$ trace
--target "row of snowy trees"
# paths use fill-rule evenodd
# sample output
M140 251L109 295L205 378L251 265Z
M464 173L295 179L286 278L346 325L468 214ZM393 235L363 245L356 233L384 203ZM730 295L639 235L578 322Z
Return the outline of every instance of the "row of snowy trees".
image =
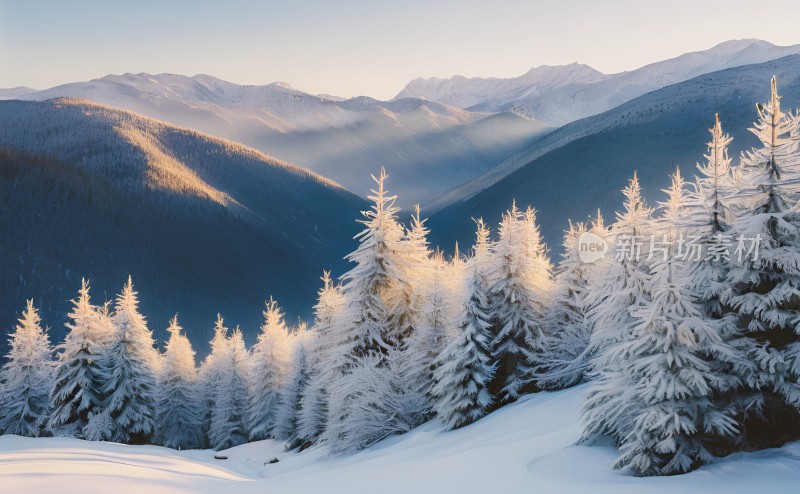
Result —
M468 256L455 255L449 260L429 247L425 222L417 209L407 227L400 222L394 200L384 189L385 173L378 176L355 251L348 256L354 267L337 283L325 274L311 327L288 328L275 301L268 301L258 342L248 350L238 328L231 333L218 318L209 356L196 369L192 347L174 319L163 355L155 349L130 280L113 305L92 306L85 283L70 315L69 332L55 360L33 305L29 304L11 338L12 350L0 376L0 431L29 435L51 434L129 442L154 442L177 448L209 446L220 449L267 437L285 441L290 449L324 443L334 452L353 451L412 428L436 415L449 428L462 427L529 391L564 388L591 379L583 412L586 441L611 436L623 453L616 465L648 476L681 473L735 449L766 447L800 436L800 357L800 210L800 118L782 112L774 80L771 102L759 107L759 120L752 130L762 143L733 167L727 151L730 141L717 119L705 159L690 184L676 170L665 201L655 211L645 205L636 175L624 191L625 204L610 227L599 213L587 223L570 223L559 266L552 266L531 209L522 212L514 204L500 222L496 236L478 219L475 245ZM594 262L580 262L580 247L587 233L617 248ZM734 238L760 238L759 252L741 256ZM619 249L625 241L644 239L639 256Z

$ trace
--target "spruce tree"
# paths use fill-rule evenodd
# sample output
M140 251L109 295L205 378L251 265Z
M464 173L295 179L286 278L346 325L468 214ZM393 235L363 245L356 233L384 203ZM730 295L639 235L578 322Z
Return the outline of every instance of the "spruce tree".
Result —
M513 401L522 393L532 390L533 372L538 353L542 352L545 335L545 309L551 294L551 266L535 222L535 212L530 208L524 213L520 212L514 204L501 221L498 240L494 250L496 281L490 291L492 303L491 313L495 327L491 345L497 368L491 387L499 405Z
M47 329L42 329L41 320L32 300L28 300L26 308L9 339L10 347L6 362L0 371L0 434L12 434L31 437L36 437L41 435L47 411L48 397L52 384L54 364Z
M334 283L330 276L330 272L325 271L322 278L323 285L318 294L318 300L315 306L315 321L308 339L308 351L309 383L301 393L297 437L303 447L317 442L325 428L328 409L328 398L327 385L344 365L343 356L333 353L339 346L342 331L339 322L344 301L340 286Z
M215 386L212 390L213 406L211 410L208 437L210 445L215 450L227 449L247 442L248 434L246 422L248 385L247 378L248 354L241 331L237 327L226 341L224 352L218 355L218 376Z
M83 437L83 429L87 426L90 416L104 410L104 397L103 390L108 378L100 364L114 335L114 327L109 317L90 303L88 283L83 279L79 295L73 302L73 309L68 315L70 320L66 325L69 331L64 340L57 348L59 352L52 388L50 392L47 429L56 436Z
M714 320L707 320L697 304L698 296L687 288L688 262L677 256L677 243L672 241L682 229L688 211L684 189L685 185L678 170L674 176L661 221L666 232L666 254L652 257L648 282L649 299L632 311L635 322L631 338L611 345L606 351L605 360L619 363L621 371L614 374L614 385L632 391L624 394L620 406L632 419L622 423L622 455L616 463L617 468L629 466L641 475L665 475L683 473L711 460L713 455L709 447L715 436L730 436L736 432L736 422L730 409L718 409L713 395L735 388L737 379L721 371L724 365L730 365L737 359L735 350L725 343Z
M131 277L117 297L112 321L115 329L115 334L103 361L104 371L109 378L102 391L106 397L104 406L108 409L112 422L110 439L116 442L149 443L154 436L156 424L155 410L157 394L156 384L159 354L155 348L152 333L147 327L144 317L139 313L137 292L133 288Z
M222 372L223 365L228 351L228 328L224 326L224 321L219 313L214 328L214 335L210 342L210 352L206 357L200 367L198 375L198 379L200 391L199 397L202 401L203 415L203 427L204 437L208 438L211 422L211 415L214 408L215 391L219 383Z
M286 449L294 449L302 445L303 441L300 437L298 426L299 417L301 412L301 398L309 383L309 369L307 355L307 344L310 334L307 329L300 329L291 336L291 356L288 368L288 374L280 390L280 398L275 415L275 424L272 435L276 439L286 441Z
M609 350L632 340L637 321L631 312L649 302L650 275L646 263L648 238L653 232L652 211L643 200L636 173L623 192L625 198L624 209L616 214L617 220L605 238L615 244L607 256L613 256L596 282L589 285L587 312L591 322L591 335L586 353L590 361L590 369L594 378L582 410L582 419L584 426L583 442L602 436L609 436L620 442L632 427L632 416L625 404L631 402L628 396L633 390L619 385L623 375L622 363L616 353Z
M203 430L203 409L198 387L197 371L194 358L195 354L187 337L181 333L182 327L178 324L177 315L171 320L167 331L169 335L165 350L162 369L159 375L157 410L158 421L157 426L159 442L164 446L177 449L190 449L202 447L204 443Z
M250 364L249 382L250 386L250 406L248 412L248 427L250 431L250 440L260 440L273 437L273 431L276 421L276 414L280 399L280 391L286 378L289 363L288 330L283 319L283 314L276 301L270 298L263 313L264 320L258 340L253 349Z
M780 97L773 77L771 102L758 106L759 119L751 130L760 141L760 147L743 154L738 170L737 188L729 197L736 216L731 232L734 238L730 254L730 267L725 280L726 289L721 294L721 302L736 312L736 325L740 333L732 342L751 365L740 369L738 373L750 391L729 397L749 413L740 447L757 447L774 446L800 436L800 352L800 335L797 329L800 312L798 305L800 298L800 215L796 212L800 190L800 152L798 148L800 121L795 115L782 113L780 106Z
M434 373L434 384L432 390L436 414L448 428L457 428L473 422L486 414L492 402L492 397L488 387L494 373L490 344L492 336L487 289L487 283L474 257L468 264L466 280L462 290L464 301L456 320L457 327L455 339L440 351Z

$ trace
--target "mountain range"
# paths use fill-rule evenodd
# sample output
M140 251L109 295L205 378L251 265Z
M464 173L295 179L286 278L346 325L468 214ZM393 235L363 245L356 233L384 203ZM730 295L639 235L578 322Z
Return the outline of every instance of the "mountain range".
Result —
M417 79L411 82L398 94L396 98L423 98L472 111L493 112L511 110L550 125L558 127L576 120L601 113L651 91L708 73L735 67L765 62L786 56L800 53L800 44L783 47L761 40L745 39L724 42L707 50L687 53L674 58L650 64L631 71L606 75L586 65L575 63L558 67L543 66L532 69L524 75L513 78L466 78L458 75L448 79Z
M661 190L669 184L669 176L679 165L685 177L692 178L697 162L702 161L716 112L720 117L724 131L734 138L729 152L736 164L740 152L758 144L756 138L747 130L758 117L755 104L769 100L770 78L776 75L783 108L787 111L800 106L800 55L793 55L769 62L733 68L704 75L648 93L601 114L574 122L558 129L507 161L513 165L495 172L494 177L474 180L475 189L456 191L451 197L465 196L432 215L429 222L435 244L450 246L458 240L461 246L471 245L474 234L473 217L482 217L494 225L515 199L518 205L533 205L538 211L543 236L552 250L559 251L563 232L569 219L584 221L599 208L610 222L615 210L620 209L623 198L620 192L636 170L646 198L651 204L665 197Z
M417 98L405 98L382 102L366 96L348 99L307 94L282 83L259 86L243 86L205 75L191 77L169 74L139 74L108 75L92 81L71 83L36 92L19 91L19 98L40 101L60 97L76 97L126 110L242 143L281 159L306 167L336 181L355 193L366 196L370 186L369 175L383 166L392 171L393 184L403 206L429 201L464 181L480 175L549 131L550 127L515 113L477 113Z
M324 268L341 275L346 266L343 256L354 248L353 236L361 229L356 221L367 202L328 179L234 143L131 113L77 99L57 99L44 102L0 101L0 259L1 322L5 328L15 321L27 298L33 297L56 341L60 340L66 315L83 277L90 279L94 303L112 300L130 274L141 296L142 309L160 338L169 319L175 312L202 354L219 311L232 327L240 323L248 340L258 332L264 301L273 294L286 311L290 324L299 316L309 319Z

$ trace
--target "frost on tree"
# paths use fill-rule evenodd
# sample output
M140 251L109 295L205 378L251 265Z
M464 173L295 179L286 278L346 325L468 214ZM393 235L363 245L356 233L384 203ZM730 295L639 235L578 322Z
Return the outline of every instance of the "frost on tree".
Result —
M457 428L471 423L486 415L492 402L489 385L494 373L490 344L492 339L487 284L481 266L480 259L473 258L468 263L466 280L463 287L460 291L464 299L456 319L457 325L455 339L440 352L436 363L432 393L434 397L434 408L437 415L448 428Z
M401 226L396 217L398 210L393 204L396 197L387 194L384 188L386 174L382 171L380 178L375 179L378 186L371 195L372 207L363 213L365 229L356 237L360 243L357 249L346 258L356 265L343 276L345 302L341 316L342 336L329 354L346 359L329 384L329 406L326 431L323 436L336 451L360 449L383 437L408 429L409 416L415 418L404 399L407 383L403 382L399 349L404 337L405 323L399 322L397 307L404 303L408 257Z
M338 374L345 364L343 356L334 353L342 341L342 331L339 319L344 301L340 286L334 283L330 276L330 272L325 271L322 278L323 285L318 294L318 301L315 307L315 321L308 338L307 347L307 356L309 371L309 383L301 393L297 429L297 439L301 448L317 442L325 428L328 406L327 384Z
M422 406L426 409L430 408L431 386L433 382L433 372L437 365L436 358L443 348L452 331L451 327L454 316L448 278L452 271L440 252L429 261L424 283L420 283L418 303L419 304L418 321L414 333L407 339L405 359L408 371L409 392L416 394L417 398L424 401Z
M694 205L689 205L688 210L693 213L690 219L692 224L686 233L697 238L687 237L685 254L692 262L689 286L700 298L707 317L722 318L726 312L720 301L721 294L727 289L726 276L729 268L727 257L713 254L727 250L728 236L727 232L731 229L734 218L728 199L734 189L731 167L731 160L728 155L728 146L733 141L729 135L723 133L718 114L715 120L715 126L711 129L712 139L707 145L708 149L704 163L696 165L700 175L697 179L697 200Z
M157 411L158 418L157 429L159 442L164 446L177 449L190 449L202 447L204 443L203 428L203 408L199 393L194 351L188 338L182 332L176 316L171 320L167 331L169 335L158 380Z
M112 319L115 333L103 362L104 371L108 378L103 390L106 399L104 405L107 409L113 425L109 433L109 439L118 442L145 443L150 442L155 432L156 376L159 365L159 354L155 348L152 334L139 310L137 294L130 278L117 298Z
M215 391L218 385L228 350L228 328L224 326L224 321L219 313L214 328L214 335L210 342L210 352L206 357L200 367L198 375L199 388L200 390L199 397L202 401L203 413L203 427L204 435L207 436L210 427L211 417L214 406Z
M540 356L537 372L537 383L541 388L560 389L575 385L583 380L589 363L586 351L591 333L591 325L587 315L588 308L587 295L589 283L601 275L606 263L602 258L589 264L580 260L580 237L589 231L603 239L606 233L602 217L599 212L591 227L581 222L576 223L570 222L569 229L564 236L562 258L556 270L553 301L548 312L548 330L544 351Z
M272 435L275 439L286 441L286 449L295 449L303 444L303 440L300 436L298 429L298 420L301 409L301 397L309 382L309 371L307 355L307 345L310 335L309 331L303 327L292 334L290 341L290 360L288 364L288 373L280 390L280 397L275 415L275 422Z
M104 400L103 389L108 377L101 366L102 360L114 335L114 327L106 312L90 304L88 283L83 279L79 295L73 302L73 310L68 314L69 320L66 325L69 330L63 343L57 347L59 354L49 401L49 415L47 429L57 436L83 437L83 429L88 423L91 414L104 410Z
M6 357L6 362L0 371L0 434L11 434L32 437L36 437L41 435L46 417L48 398L52 383L53 369L52 352L47 331L41 327L41 320L32 300L28 300L26 308L10 337L10 350Z
M800 121L795 115L782 113L774 77L770 103L758 106L759 119L751 130L760 141L760 147L744 153L737 171L737 187L730 199L737 218L732 233L738 239L731 247L730 270L725 281L727 288L721 295L721 302L736 312L737 326L742 335L732 342L752 365L740 371L740 376L747 387L755 393L755 406L750 402L752 395L733 396L748 413L742 447L774 446L800 436L800 335L798 331L800 290L800 215L797 210L800 193Z
M637 175L633 177L623 192L625 199L623 211L617 213L617 220L607 237L612 245L624 246L625 250L611 250L607 256L614 256L602 275L591 286L588 296L588 314L592 322L591 335L587 350L594 380L587 394L587 399L582 410L582 419L584 423L583 441L606 435L621 441L621 431L628 430L631 417L623 406L631 390L616 385L619 374L623 372L621 364L614 354L606 351L611 347L631 340L636 321L631 311L646 304L649 299L650 274L644 261L647 257L646 249L636 243L639 237L652 234L652 211L643 201Z
M514 401L521 393L532 390L533 368L543 347L545 335L545 310L551 294L551 266L535 220L535 212L530 208L524 213L518 210L515 203L511 210L505 213L499 227L499 239L494 248L495 276L497 280L491 288L490 295L492 303L491 312L495 330L491 344L497 371L490 387L499 404Z
M619 405L624 417L618 427L621 438L621 455L616 464L617 468L630 467L640 475L666 475L683 473L711 460L714 456L710 448L714 440L737 432L733 409L720 409L714 401L715 395L736 388L737 379L723 371L723 366L732 364L737 358L736 351L723 340L714 321L707 319L696 304L697 296L687 288L688 262L677 257L677 242L670 242L680 231L687 212L684 184L680 174L676 171L661 220L665 225L665 251L652 257L648 290L650 298L632 310L635 323L630 339L614 343L605 350L604 361L618 363L620 371L604 375L610 379L602 385L628 390Z
M264 321L257 342L253 348L250 363L249 385L250 389L250 404L248 412L248 425L250 432L250 440L260 440L273 437L273 431L276 421L276 414L280 399L280 391L285 379L289 363L288 346L288 330L284 322L284 316L276 301L270 298L263 313Z
M247 442L248 436L246 421L246 415L248 406L247 393L247 374L248 354L241 331L237 327L226 340L224 351L218 355L217 369L218 373L214 387L211 391L213 404L210 413L210 421L208 435L209 445L216 450L227 449Z

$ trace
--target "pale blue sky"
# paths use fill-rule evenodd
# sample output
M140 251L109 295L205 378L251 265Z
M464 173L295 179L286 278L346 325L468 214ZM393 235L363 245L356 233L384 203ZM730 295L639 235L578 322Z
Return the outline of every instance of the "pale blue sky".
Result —
M205 73L238 83L263 84L282 80L303 91L351 96L364 94L385 99L395 95L409 80L421 76L516 76L537 65L582 62L608 73L626 70L689 51L705 49L727 39L760 38L781 45L800 43L800 0L745 1L688 0L600 0L441 0L255 1L233 0L213 2L202 0L74 1L0 0L0 88L24 85L39 88L116 73L135 72L195 74Z

